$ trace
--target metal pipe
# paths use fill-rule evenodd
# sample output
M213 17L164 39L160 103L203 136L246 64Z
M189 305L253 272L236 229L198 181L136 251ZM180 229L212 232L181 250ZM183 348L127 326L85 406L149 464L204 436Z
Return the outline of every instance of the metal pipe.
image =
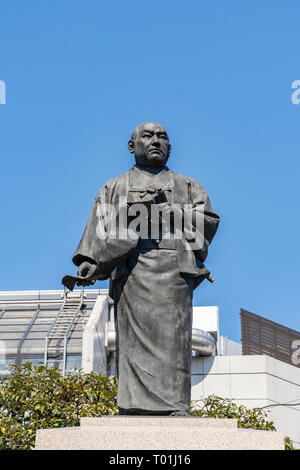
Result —
M216 343L214 337L209 333L199 329L194 329L193 327L192 332L192 349L197 352L200 356L214 356L216 352Z
M67 355L67 335L64 336L64 340L63 357L63 362L62 375L65 376L66 367Z
M47 361L48 357L47 359L48 353L48 335L46 335L45 340L44 355L44 365L47 366Z
M215 355L216 351L216 343L214 337L209 333L202 330L193 328L192 331L192 350L196 351L200 356L211 356ZM116 332L112 330L107 330L107 352L114 352L116 348Z
M40 310L40 306L38 303L38 307L32 318L23 335L19 342L17 349L17 354L15 362L16 365L20 365L21 363L21 350L22 346L32 327L36 319L39 314Z

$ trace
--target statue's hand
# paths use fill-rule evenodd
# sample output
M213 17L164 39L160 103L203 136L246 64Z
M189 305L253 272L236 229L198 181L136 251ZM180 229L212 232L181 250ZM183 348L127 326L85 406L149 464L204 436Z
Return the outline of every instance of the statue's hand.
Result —
M90 277L95 271L97 267L96 263L91 263L87 261L81 263L78 269L77 274L79 276L86 277ZM86 280L88 281L82 280L80 280L76 282L78 286L82 286L93 285L95 282L95 280Z

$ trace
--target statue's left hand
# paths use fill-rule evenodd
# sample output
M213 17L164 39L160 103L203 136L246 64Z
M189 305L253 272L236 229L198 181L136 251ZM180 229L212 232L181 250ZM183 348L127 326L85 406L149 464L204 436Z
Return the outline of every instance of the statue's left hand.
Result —
M87 261L83 261L85 262L81 263L78 269L77 275L83 277L90 277L95 271L97 267L96 263L91 263ZM77 283L78 286L84 286L93 285L95 282L95 280L78 280Z

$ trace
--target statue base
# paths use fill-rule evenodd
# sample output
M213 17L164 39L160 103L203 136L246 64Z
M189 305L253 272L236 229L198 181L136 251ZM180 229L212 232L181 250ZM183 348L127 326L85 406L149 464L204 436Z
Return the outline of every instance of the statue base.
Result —
M237 419L221 419L192 417L130 416L106 416L101 418L82 418L80 427L38 430L36 438L36 450L284 450L284 435L279 432L237 429Z

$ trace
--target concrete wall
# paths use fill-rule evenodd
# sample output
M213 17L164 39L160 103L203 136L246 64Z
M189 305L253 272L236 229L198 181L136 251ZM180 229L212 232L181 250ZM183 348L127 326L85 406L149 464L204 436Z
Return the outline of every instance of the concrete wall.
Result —
M82 346L82 369L87 373L92 371L99 372L104 375L106 375L107 364L107 360L105 346L105 341L106 325L108 321L108 295L99 295L97 298L90 317L83 333Z
M267 405L288 403L288 406L278 406L270 408L269 419L274 422L277 429L292 439L296 448L300 448L300 406L292 405L300 402L300 369L270 357L262 355L254 355L250 356L226 356L204 357L194 357L192 361L192 400L198 400L209 395L214 394L224 398L230 398L238 404L242 404L250 408L261 407Z
M217 341L219 334L219 306L193 306L193 328L202 330L208 332L213 335Z
M224 356L225 354L226 356L233 355L242 355L242 346L239 342L235 342L223 336L219 336L218 341L218 355Z

